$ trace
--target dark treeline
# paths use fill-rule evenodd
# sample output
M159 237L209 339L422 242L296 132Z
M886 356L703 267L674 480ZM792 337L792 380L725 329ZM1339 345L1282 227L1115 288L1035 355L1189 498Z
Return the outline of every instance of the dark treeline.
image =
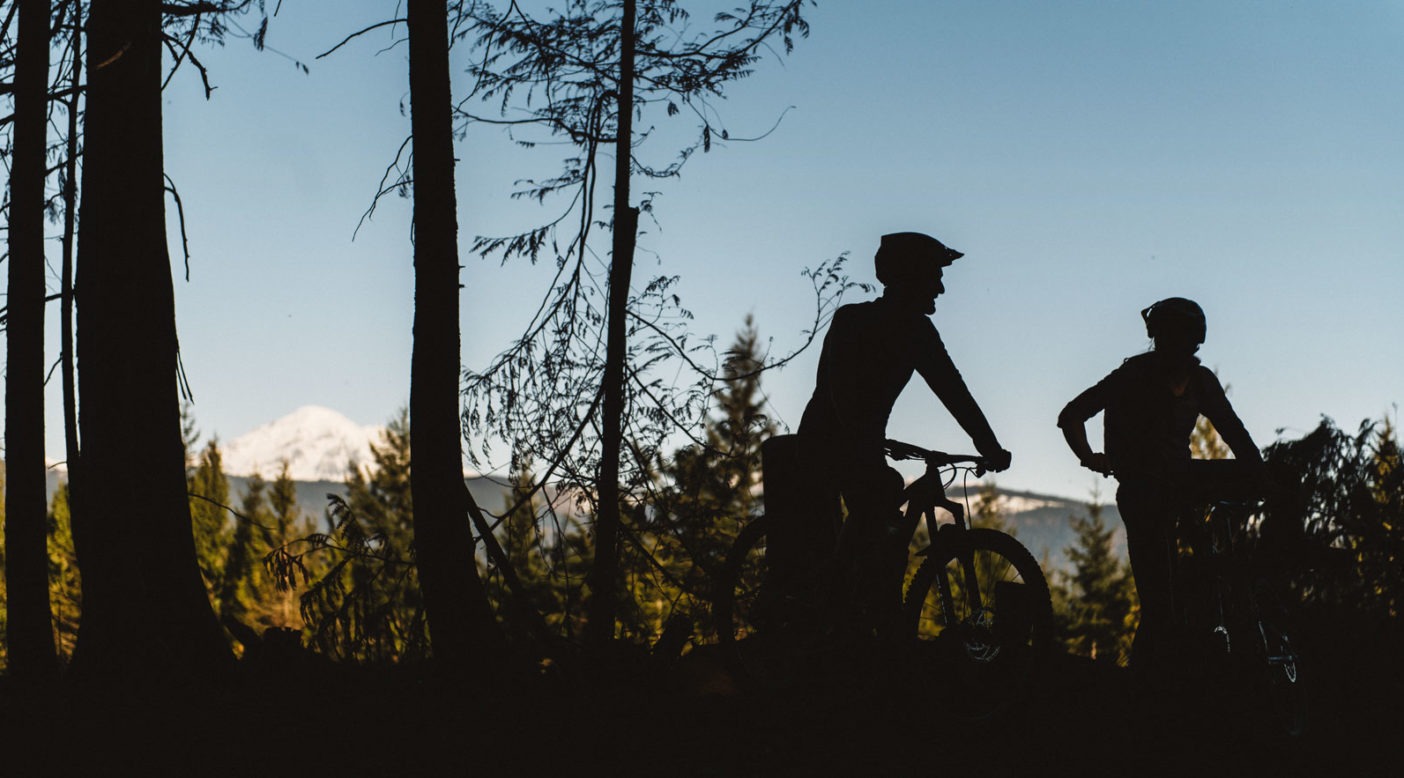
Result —
M778 430L766 413L762 378L778 359L749 318L724 350L687 330L676 276L631 280L639 217L655 211L654 194L637 194L630 181L669 178L729 135L714 110L726 87L807 33L803 0L757 0L706 25L689 17L681 0L570 0L540 20L509 4L407 0L404 19L387 19L407 40L411 134L380 190L413 195L415 310L410 401L373 449L372 460L347 471L347 493L313 516L297 505L287 468L257 476L233 506L217 440L200 442L182 408L182 380L166 225L167 181L162 162L162 88L179 71L206 79L198 47L233 37L232 19L256 18L252 43L261 50L273 9L260 0L165 2L154 0L13 0L0 4L0 71L13 111L0 129L9 161L5 497L0 657L7 689L224 690L247 677L433 678L455 694L550 684L596 689L631 668L644 685L675 691L655 672L714 643L708 608L721 561L740 528L761 511L760 443ZM1334 669L1339 708L1383 699L1399 686L1400 598L1404 590L1404 480L1397 432L1387 419L1346 433L1327 421L1303 439L1274 443L1265 455L1277 481L1293 488L1269 504L1267 522L1305 561L1290 570L1291 603L1315 660ZM459 364L460 253L453 142L476 142L467 130L507 123L526 146L541 138L567 141L566 165L513 194L563 206L531 231L474 240L472 252L509 261L552 262L559 271L530 326L485 367ZM1138 612L1134 589L1095 505L1077 520L1071 570L1053 577L1061 637L1068 652L1113 667L1124 663ZM68 483L44 504L44 306L60 305ZM463 482L464 459L487 461L510 456L513 491L506 505L478 505ZM642 157L640 120L693 122L696 139L661 162ZM816 300L812 339L850 284L839 261L806 272ZM44 230L62 222L59 294L45 294ZM452 94L449 47L471 47L471 93ZM975 525L1004 526L993 490L977 501ZM611 256L603 263L587 247L607 230ZM1197 455L1216 455L1211 432L1202 431ZM612 207L596 209L599 186L612 186ZM580 716L609 711L594 697Z

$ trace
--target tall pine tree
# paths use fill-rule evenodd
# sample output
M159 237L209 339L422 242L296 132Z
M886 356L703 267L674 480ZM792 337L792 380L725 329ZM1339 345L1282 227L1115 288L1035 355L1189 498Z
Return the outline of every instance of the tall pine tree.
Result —
M531 599L539 602L539 607L548 603L541 586L549 584L544 535L538 523L542 504L533 491L534 484L530 457L519 457L511 478L511 490L505 499L504 512L498 532L500 542L510 564L522 582L529 587ZM490 589L492 598L500 610L509 596L502 581L498 578L493 580Z
M738 532L760 510L761 444L777 432L777 425L764 411L766 399L761 386L764 357L759 331L749 314L725 355L721 387L712 394L714 413L707 417L702 442L677 450L661 474L671 483L661 493L658 531L669 541L657 551L674 561L672 573L690 598L667 600L686 603L700 623L716 577Z
M1094 501L1088 507L1088 515L1071 520L1077 540L1065 551L1073 566L1072 573L1060 575L1055 587L1055 621L1069 652L1096 659L1124 664L1128 661L1135 628L1136 604L1135 591L1129 568L1115 553L1113 546L1114 530L1104 524L1100 502Z
M217 439L211 439L200 452L195 466L187 476L187 482L197 559L207 588L215 598L215 609L220 610L219 594L223 589L226 559L233 536L233 528L230 524L228 509L230 498L229 480L223 470L222 455Z
M388 662L426 658L429 652L428 625L414 557L413 530L414 514L410 483L410 436L408 410L403 408L389 423L379 444L371 444L372 465L364 470L354 461L348 471L346 499L333 498L330 510L333 525L330 535L317 534L305 539L312 550L295 554L286 542L269 560L281 587L288 590L300 576L312 581L301 601L301 611L314 640L323 651L335 657L359 661ZM317 555L327 556L324 568L315 570L308 560Z
M297 501L296 484L291 476L289 463L285 458L281 464L278 476L274 479L268 492L268 512L271 523L271 537L267 544L274 547L286 546L296 538L311 535L315 528L311 519L302 512ZM268 626L286 629L302 629L295 588L283 590L266 592L264 600L266 618Z
M260 618L264 598L271 595L272 586L260 562L271 546L270 528L272 523L265 496L268 484L256 471L248 478L240 505L238 520L233 529L218 597L220 617L225 622L233 621L251 627L258 626L266 629L270 624Z

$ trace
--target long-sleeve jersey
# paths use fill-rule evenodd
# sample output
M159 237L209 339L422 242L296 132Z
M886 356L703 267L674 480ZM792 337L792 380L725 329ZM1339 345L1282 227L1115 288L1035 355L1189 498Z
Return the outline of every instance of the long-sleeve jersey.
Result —
M1188 371L1188 380L1179 394L1174 391L1172 377L1178 371L1168 358L1156 351L1131 357L1095 385L1078 395L1059 413L1059 427L1081 424L1100 412L1104 412L1104 447L1107 456L1120 481L1129 477L1165 475L1187 465L1191 458L1190 437L1199 415L1207 417L1238 460L1261 462L1261 455L1226 396L1215 374L1195 361Z
M904 310L883 297L874 301L842 306L834 315L821 352L815 391L804 412L799 431L801 435L876 454L879 459L888 419L897 399L914 372L919 374L969 435L981 453L991 454L1000 448L992 429L956 368L931 320L918 312Z

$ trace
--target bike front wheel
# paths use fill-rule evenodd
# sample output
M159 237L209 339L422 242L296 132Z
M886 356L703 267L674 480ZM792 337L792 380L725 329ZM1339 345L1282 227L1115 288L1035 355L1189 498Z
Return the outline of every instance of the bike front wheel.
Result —
M941 532L912 580L904 606L904 626L910 636L913 655L912 671L923 692L941 695L950 716L970 721L985 721L1003 712L1023 697L1050 650L1052 638L1052 612L1049 588L1036 560L1015 538L992 529Z

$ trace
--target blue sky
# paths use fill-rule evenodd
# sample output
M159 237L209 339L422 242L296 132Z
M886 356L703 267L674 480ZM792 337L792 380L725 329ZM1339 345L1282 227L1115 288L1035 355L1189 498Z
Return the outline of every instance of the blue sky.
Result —
M829 2L809 11L813 32L787 60L769 59L716 106L735 136L754 135L785 119L763 142L726 144L691 161L680 179L655 186L657 225L647 224L635 278L677 273L698 329L728 339L749 312L779 353L799 342L813 304L800 269L849 251L854 279L872 282L871 257L881 233L927 231L968 254L950 270L934 321L1015 463L1000 484L1076 497L1115 487L1078 467L1053 422L1062 404L1131 355L1147 348L1138 309L1166 295L1193 296L1208 311L1209 338L1200 355L1231 387L1231 398L1259 444L1308 431L1324 413L1346 426L1389 413L1404 395L1404 305L1404 6L1396 2ZM409 201L390 197L351 240L383 170L408 131L406 52L385 29L320 61L312 58L358 28L396 13L395 2L292 0L272 23L268 44L311 65L310 75L239 40L202 56L218 89L207 103L192 72L177 78L165 102L167 163L185 204L192 253L190 282L177 279L178 324L200 428L227 440L305 404L327 405L363 424L381 423L407 401L412 291ZM461 241L540 221L552 211L506 200L513 179L550 173L565 154L548 146L521 153L496 129L475 126L457 148ZM519 330L549 279L549 267L509 266L468 258L463 276L464 364L481 365ZM918 380L900 400L889 433L933 448L969 450L970 443ZM765 381L775 417L794 426L812 387L817 348ZM62 451L59 416L50 413L51 456ZM459 53L455 89L466 90Z

